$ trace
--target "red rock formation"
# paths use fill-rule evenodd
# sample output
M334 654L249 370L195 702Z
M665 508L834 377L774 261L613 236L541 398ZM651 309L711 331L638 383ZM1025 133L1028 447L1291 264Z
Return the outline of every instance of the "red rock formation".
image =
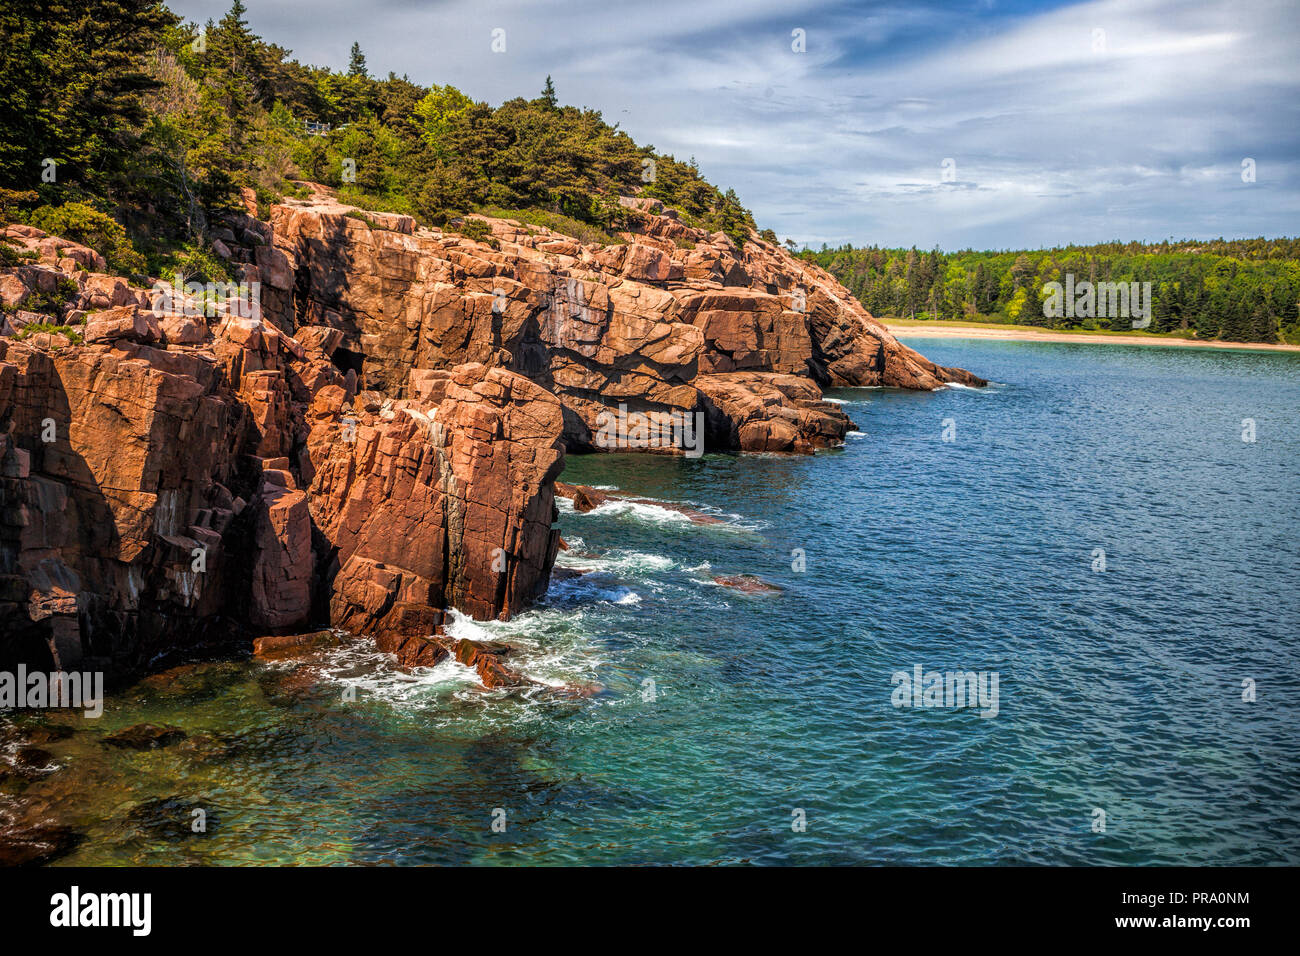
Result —
M698 410L732 420L729 427L716 420L709 433L715 448L800 452L838 442L852 425L839 409L818 403L821 385L887 385L932 389L946 382L983 383L963 370L938 367L898 342L825 271L755 237L740 253L729 238L684 226L654 202L628 200L638 219L622 245L585 244L545 229L510 220L487 219L492 238L477 243L455 233L418 228L409 217L366 214L374 226L319 192L315 198L274 207L270 238L286 264L276 282L296 292L277 320L287 331L305 323L334 327L367 386L394 397L413 395L422 372L472 362L516 370L555 394L564 405L565 442L572 450L597 447L601 414L622 404L637 413L688 414ZM791 387L789 377L802 379L804 387ZM745 378L715 379L737 372Z
M750 451L811 453L814 449L839 445L853 424L835 404L823 401L821 391L811 380L788 374L731 372L699 376L696 381L705 411L710 443L717 447L739 448Z
M428 664L465 651L432 640L449 606L483 619L513 614L545 591L559 546L553 490L566 450L595 448L605 412L621 407L661 423L701 415L710 448L800 453L839 443L852 423L819 390L826 385L891 385L929 389L947 381L980 382L961 370L939 368L896 341L828 274L756 238L739 251L726 235L691 229L654 201L626 200L636 222L619 245L596 245L510 220L486 220L492 233L482 243L393 214L359 213L319 195L273 207L269 224L242 213L228 217L218 252L250 290L241 306L173 289L142 289L107 273L97 252L25 226L7 226L1 236L23 259L0 273L0 660L69 667L85 655L133 668L223 637L292 634L326 624L374 634L406 663ZM490 687L523 681L481 646L467 661ZM28 335L33 322L57 327Z
M311 490L316 526L335 544L340 583L331 605L335 620L354 629L378 628L396 605L442 605L436 598L480 618L508 616L544 592L558 546L552 483L563 465L559 400L525 378L502 369L470 364L426 381L423 398L387 401L377 410L358 413L353 440L344 440L343 427L330 413L320 416L327 424L314 430L309 448L316 477ZM312 408L316 416L341 397L338 391L322 390Z
M397 401L358 389L358 377L330 360L342 336L331 328L303 326L300 340L267 323L219 309L212 315L185 315L187 302L156 316L148 292L87 275L65 245L59 262L39 261L0 273L0 290L22 305L46 289L58 290L65 302L42 301L40 321L69 326L69 333L20 340L0 337L0 665L21 660L45 667L71 667L87 656L128 668L229 635L294 631L313 621L400 635L432 633L447 606L481 617L508 615L544 592L559 542L551 482L563 467L562 410L556 397L512 371L472 364L417 375L419 395ZM115 290L103 310L84 314L106 287ZM24 228L21 239L44 244L45 236ZM85 344L71 344L84 318ZM251 253L274 269L275 258Z

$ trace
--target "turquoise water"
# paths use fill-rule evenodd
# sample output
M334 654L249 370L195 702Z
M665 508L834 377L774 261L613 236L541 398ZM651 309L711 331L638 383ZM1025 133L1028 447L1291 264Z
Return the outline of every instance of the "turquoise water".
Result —
M484 691L455 663L408 680L361 641L298 664L211 663L148 682L113 700L98 722L56 715L77 732L47 746L61 769L6 796L85 835L66 863L622 863L1227 864L1300 863L1300 678L1297 673L1300 500L1300 355L931 339L916 344L940 364L960 364L999 383L985 391L951 389L921 394L862 388L832 391L860 427L843 449L810 457L571 457L565 479L698 506L724 522L705 526L655 506L618 504L560 518L570 549L559 563L591 573L554 585L545 605L506 623L456 622L456 633L520 643L524 672L551 685L600 685L594 697ZM893 707L892 673L923 670L997 672L999 710ZM178 725L193 736L187 746L143 753L109 751L98 740L141 719ZM785 590L752 596L716 585L713 575L751 573ZM208 833L187 832L192 807L208 810ZM1256 442L1242 442L1242 419L1255 420ZM1257 700L1243 701L1243 679L1255 681ZM1105 832L1093 832L1095 809L1106 811Z

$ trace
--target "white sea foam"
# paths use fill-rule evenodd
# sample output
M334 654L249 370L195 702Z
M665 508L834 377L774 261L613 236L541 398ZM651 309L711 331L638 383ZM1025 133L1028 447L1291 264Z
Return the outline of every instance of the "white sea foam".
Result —
M489 641L493 640L493 636L485 626L486 622L478 622L471 617L454 608L448 611L448 622L444 626L445 633L449 636L458 639L466 639L477 642Z
M862 438L866 437L866 433L860 431L853 430L846 432L846 438Z
M933 391L940 391L946 389L969 392L980 394L990 394L994 392L999 388L1004 387L1004 383L993 382L989 382L986 387L976 387L967 385L962 383L952 382L939 386Z
M391 655L378 651L369 640L361 640L334 651L324 658L321 673L322 680L347 688L354 688L358 695L377 697L395 704L422 705L442 694L478 684L478 676L475 671L461 664L453 658L448 658L431 668L420 667L405 671L399 668Z
M657 505L623 500L610 500L592 510L589 514L615 516L627 516L640 521L659 525L692 523L690 518L679 511Z
M662 555L633 551L615 550L600 556L582 556L562 554L557 559L557 566L579 570L615 572L633 574L667 570L673 567L675 563L672 559Z

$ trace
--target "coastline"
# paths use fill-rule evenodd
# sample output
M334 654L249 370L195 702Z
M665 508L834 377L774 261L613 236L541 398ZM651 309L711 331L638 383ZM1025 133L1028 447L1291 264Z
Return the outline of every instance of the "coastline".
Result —
M1118 345L1165 346L1242 350L1300 352L1300 346L1283 344L1210 341L1148 335L1104 334L1042 330L991 325L938 325L927 322L914 323L879 320L890 333L899 338L965 338Z

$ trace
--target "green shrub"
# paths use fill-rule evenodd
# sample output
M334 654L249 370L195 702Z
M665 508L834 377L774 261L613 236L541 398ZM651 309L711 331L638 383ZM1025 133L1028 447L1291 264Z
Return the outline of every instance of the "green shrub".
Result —
M258 218L265 221L270 219L270 206L282 202L283 197L277 192L262 185L254 185L254 190L258 212Z
M355 219L364 223L372 230L379 230L380 228L377 222L362 212L356 209L345 212L346 217Z
M0 225L12 221L12 217L18 213L18 207L33 204L38 201L38 194L32 190L14 190L0 187Z
M492 231L490 225L482 219L464 219L456 223L448 225L448 229L476 241L482 241L485 237L490 236Z
M208 249L196 246L186 251L182 258L183 270L187 281L194 279L206 282L229 282L232 278L225 262Z
M58 315L70 299L79 292L79 287L75 281L65 277L60 277L53 292L38 292L31 294L18 305L2 307L3 311L11 314L21 310L51 315Z
M39 254L34 250L17 249L8 242L0 241L0 266L10 267L19 265L39 259Z
M32 211L27 218L29 224L52 235L63 237L89 247L102 255L111 271L128 276L143 275L146 269L146 260L133 246L122 226L111 217L83 203L72 202L59 206L42 206Z
M42 333L61 334L67 337L72 345L82 344L84 340L80 332L68 325L59 325L48 323L31 323L19 330L14 339L21 341L35 334Z

